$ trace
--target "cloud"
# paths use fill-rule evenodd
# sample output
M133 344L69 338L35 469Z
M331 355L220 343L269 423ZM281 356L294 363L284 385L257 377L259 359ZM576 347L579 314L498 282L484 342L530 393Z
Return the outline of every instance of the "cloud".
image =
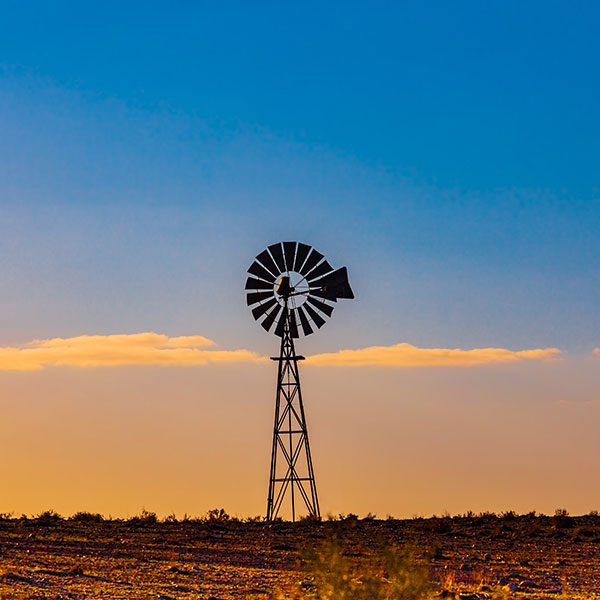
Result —
M215 363L264 362L267 358L247 350L214 350L215 342L201 335L172 337L151 332L133 334L93 335L35 340L19 347L0 347L0 370L24 371L41 369L50 366L97 367L137 365L175 366L198 366ZM379 366L402 367L445 366L472 366L485 364L506 363L530 359L545 359L556 358L560 353L558 349L553 348L513 351L500 348L491 348L467 350L455 349L434 349L420 348L404 342L393 346L376 346L353 350L341 350L335 353L319 354L307 357L307 363L319 366ZM595 353L600 356L600 349L595 349Z
M247 350L206 350L202 348L214 346L214 342L202 336L188 336L172 337L151 332L137 334L99 335L85 335L68 338L55 338L44 340L35 340L21 347L0 347L0 370L37 370L47 366L63 366L92 367L134 365L193 366L227 362L254 362L266 360L255 353Z
M523 360L556 358L561 352L555 348L536 349L517 351L513 351L501 348L487 348L467 350L457 349L429 348L420 348L407 343L402 343L391 346L375 346L353 350L341 350L335 353L319 354L307 357L307 363L320 366L342 366L346 367L361 366L412 367L441 366L453 366L464 367L488 364L509 363Z
M46 340L33 340L28 346L48 348L73 347L114 347L124 346L177 348L182 347L215 346L215 342L203 336L189 336L169 337L163 334L158 334L151 332L132 334L94 335L85 335L68 338L53 338Z

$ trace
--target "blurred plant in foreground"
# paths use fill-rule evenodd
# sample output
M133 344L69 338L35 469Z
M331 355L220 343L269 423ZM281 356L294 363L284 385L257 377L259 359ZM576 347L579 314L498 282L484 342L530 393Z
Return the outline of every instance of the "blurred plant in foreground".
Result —
M417 560L413 551L408 548L387 548L374 556L362 556L351 562L338 541L334 539L317 548L304 552L304 562L308 578L293 589L282 590L276 597L280 600L306 600L310 599L329 600L419 600L428 597L430 589L427 567L424 563Z

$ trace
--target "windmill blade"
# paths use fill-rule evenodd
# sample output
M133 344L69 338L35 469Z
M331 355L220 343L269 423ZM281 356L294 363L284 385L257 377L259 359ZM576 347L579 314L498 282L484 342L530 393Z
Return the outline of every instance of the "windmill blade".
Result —
M262 301L270 298L273 299L273 291L266 291L264 292L253 292L247 294L247 302L248 306L249 306L258 302L262 302Z
M324 288L310 289L310 295L322 298L333 302L337 302L337 297L332 289L328 287Z
M272 284L275 282L275 278L270 272L257 262L256 261L248 268L248 273L249 273Z
M268 332L273 324L278 315L282 308L277 302L277 305L266 317L261 323L261 326ZM260 305L263 306L265 305Z
M286 271L292 271L294 266L294 259L296 251L297 242L283 242L284 253L286 265Z
M311 281L310 286L310 294L334 300L338 298L353 299L354 295L349 283L346 267L342 267L326 275L315 281ZM326 295L318 294L317 290L323 291Z
M330 318L334 308L330 306L321 301L314 298L310 296L307 297L307 302L313 305Z
M297 324L295 316L295 311L290 309L289 314L289 322L290 334L293 338L297 338L299 337Z
M299 242L297 248L295 261L293 269L295 272L299 272L310 250L310 246Z
M311 327L305 312L302 306L298 306L297 309L302 329L305 336L307 336L313 333L313 329Z
M310 254L299 272L303 275L307 275L316 265L324 256L313 248Z
M248 290L268 289L273 290L273 284L262 280L249 277L246 282L245 289Z
M252 309L252 314L257 321L259 318L276 304L278 304L276 298L272 298L266 302L259 305Z
M281 243L277 243L270 246L268 248L279 270L279 274L285 272L286 270Z
M278 276L280 272L277 267L271 256L267 250L263 250L260 254L256 256L256 259L269 270L274 277Z
M319 329L325 324L325 320L310 306L306 302L303 306L312 320Z
M288 311L284 308L280 317L279 318L277 326L275 330L275 334L279 337L283 337L284 333L284 329Z
M333 269L326 259L306 275L307 281L311 281L317 278L326 273L333 271Z

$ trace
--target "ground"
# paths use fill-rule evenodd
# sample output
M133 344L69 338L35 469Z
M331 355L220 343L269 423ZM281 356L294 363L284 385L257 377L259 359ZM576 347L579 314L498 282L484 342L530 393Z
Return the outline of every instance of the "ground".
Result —
M537 516L489 515L402 520L357 519L351 516L323 522L275 523L231 521L215 511L216 519L156 522L152 514L124 521L94 520L93 515L80 515L78 519L61 519L50 512L35 519L0 518L0 598L12 599L107 598L140 599L154 598L173 599L267 599L287 596L285 590L295 586L309 595L318 593L318 581L306 559L307 549L320 547L337 538L345 560L357 564L375 560L388 548L413 548L416 562L427 572L432 585L427 595L467 600L490 598L592 598L600 595L600 517Z

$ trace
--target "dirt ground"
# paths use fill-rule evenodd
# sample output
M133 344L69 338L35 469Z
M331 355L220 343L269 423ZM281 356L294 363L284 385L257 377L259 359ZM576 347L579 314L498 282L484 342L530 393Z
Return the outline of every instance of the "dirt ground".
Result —
M519 516L509 513L502 516L490 515L403 520L361 520L351 517L319 523L281 523L243 522L214 519L209 521L153 522L153 518L109 521L64 520L49 514L36 519L0 519L0 598L13 599L106 598L142 599L266 599L276 597L276 592L295 582L310 589L312 577L301 559L306 549L318 547L334 537L339 540L349 561L372 559L384 548L410 545L429 571L432 584L431 596L468 600L491 598L592 598L600 595L600 516Z

